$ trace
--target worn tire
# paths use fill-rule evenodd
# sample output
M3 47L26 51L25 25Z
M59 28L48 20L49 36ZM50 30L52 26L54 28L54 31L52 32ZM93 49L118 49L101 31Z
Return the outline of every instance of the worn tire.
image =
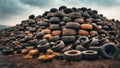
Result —
M115 44L111 43L107 43L103 45L100 50L100 53L103 58L108 58L106 59L117 57L119 53L119 49L117 48Z
M98 52L96 51L91 50L87 50L82 52L83 56L83 59L88 60L96 60L98 57Z
M52 32L52 36L61 35L61 30L53 30Z
M65 52L64 53L64 59L68 61L80 61L82 59L82 55L81 51L75 50L70 50Z
M72 29L65 29L67 28L63 29L62 34L64 36L73 36L77 35L76 30Z
M75 22L69 22L66 24L66 28L75 29L79 29L80 28L80 24Z
M59 30L60 29L60 25L58 24L51 24L50 27L51 30Z
M54 17L50 18L50 23L55 24L59 24L60 20L61 19L57 17Z
M66 43L74 43L76 40L76 36L62 36L62 40Z
M60 52L65 46L64 42L61 40L55 42L56 44L56 45L52 47L52 50L56 52Z
M48 43L41 45L40 43L37 47L40 52L44 52L48 49L50 48L50 44Z
M89 30L92 30L93 28L94 27L90 24L81 24L80 28L81 26L81 29Z
M49 39L50 42L54 42L60 40L60 36L54 36L50 38Z
M79 29L78 32L78 34L84 36L88 36L89 34L89 32L88 31Z
M14 50L12 49L4 49L3 51L2 49L2 54L5 55L7 55L14 54Z

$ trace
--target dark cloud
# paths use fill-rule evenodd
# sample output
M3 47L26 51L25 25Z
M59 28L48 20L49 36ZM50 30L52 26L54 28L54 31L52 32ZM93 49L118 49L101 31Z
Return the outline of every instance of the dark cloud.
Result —
M0 0L0 18L1 20L7 18L8 18L13 15L17 14L21 14L24 10L24 8L20 5L19 0Z
M120 6L120 1L118 0L61 0L63 1L70 4L74 5L83 4L96 5L101 6L105 6L109 7L114 6Z
M54 0L20 0L21 2L27 5L32 6L42 7L49 6L53 4L54 4Z

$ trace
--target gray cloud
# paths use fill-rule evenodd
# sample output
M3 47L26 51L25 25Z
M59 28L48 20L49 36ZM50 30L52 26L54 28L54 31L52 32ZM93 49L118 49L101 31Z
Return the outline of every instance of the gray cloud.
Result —
M20 5L19 0L0 0L0 18L1 20L6 18L10 18L9 17L14 15L17 14L21 14L24 10L24 8Z
M120 1L118 0L61 0L65 2L65 3L74 4L72 5L78 4L76 5L81 4L88 4L92 5L105 6L109 7L114 6L120 6Z
M20 2L22 2L24 4L31 6L42 7L49 6L55 3L53 2L56 0L20 0Z

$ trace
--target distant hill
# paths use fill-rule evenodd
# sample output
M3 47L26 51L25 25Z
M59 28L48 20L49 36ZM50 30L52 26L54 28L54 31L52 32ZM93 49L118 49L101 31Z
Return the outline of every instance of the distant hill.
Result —
M4 25L0 25L0 29L2 29L10 27L11 26Z

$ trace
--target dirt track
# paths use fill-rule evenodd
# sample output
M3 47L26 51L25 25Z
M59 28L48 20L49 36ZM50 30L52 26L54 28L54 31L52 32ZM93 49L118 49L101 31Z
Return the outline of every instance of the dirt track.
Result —
M118 58L114 59L109 59L107 60L103 59L99 59L95 61L88 61L82 60L79 62L71 62L71 63L63 61L64 60L55 60L55 59L51 62L44 63L37 60L36 58L32 59L25 59L22 57L23 56L19 54L15 55L3 56L0 52L0 68L119 68L120 66L120 56L119 54Z

